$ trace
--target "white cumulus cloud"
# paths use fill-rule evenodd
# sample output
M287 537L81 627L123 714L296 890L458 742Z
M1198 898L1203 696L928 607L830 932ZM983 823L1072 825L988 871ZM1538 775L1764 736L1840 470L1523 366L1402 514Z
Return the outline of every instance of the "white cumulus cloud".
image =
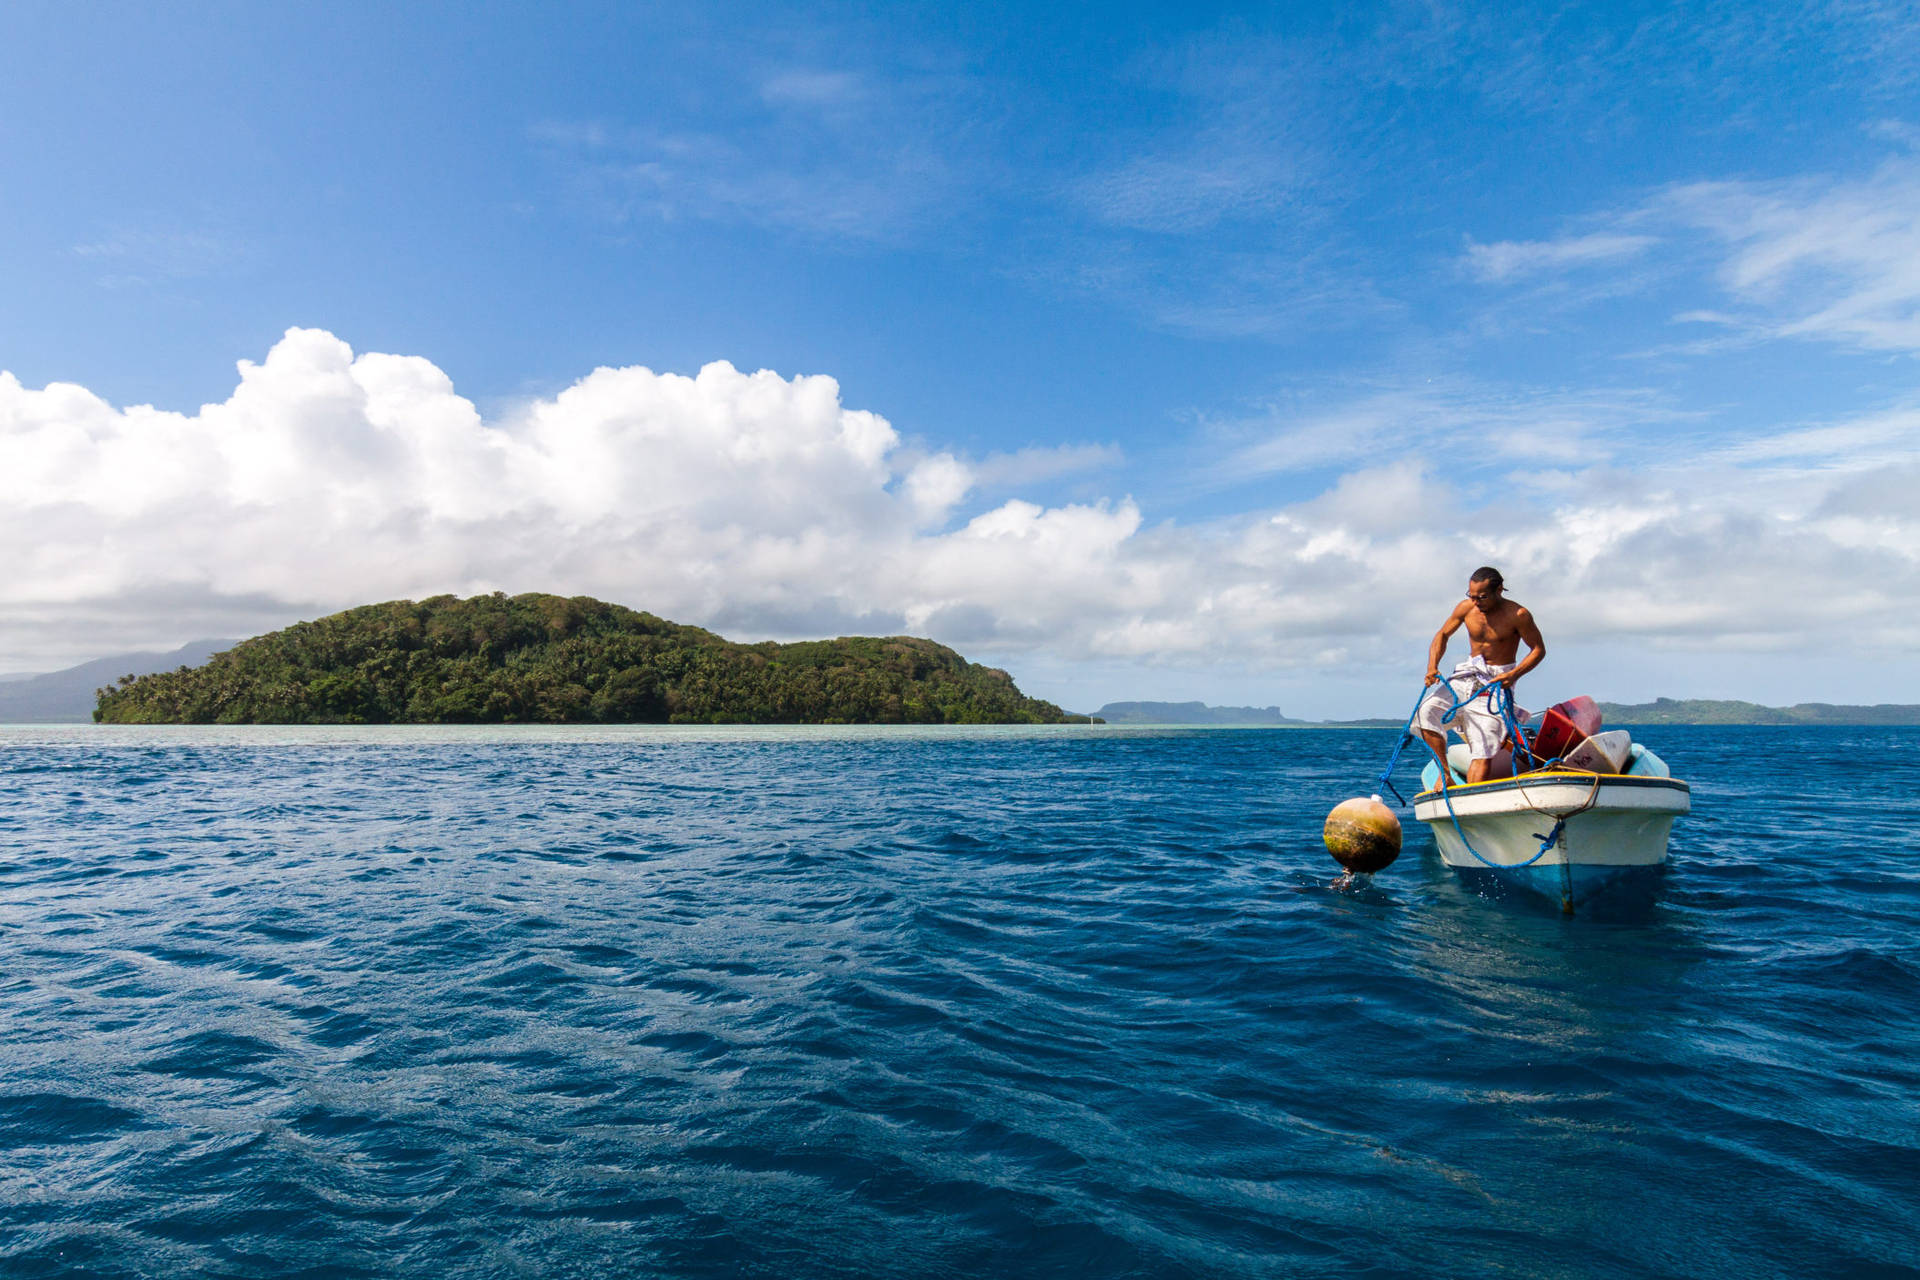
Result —
M1156 519L1126 496L1053 506L982 491L981 470L1015 481L1061 461L1038 454L1017 464L907 448L884 417L843 404L835 380L709 365L691 377L638 367L597 369L557 394L488 419L427 359L354 351L331 333L293 329L259 363L243 362L233 394L192 414L112 405L78 385L31 388L0 374L0 653L11 670L46 669L91 656L212 635L243 635L374 599L499 589L591 594L744 638L915 632L1012 666L1236 670L1344 679L1405 669L1475 564L1496 563L1557 637L1643 650L1740 648L1809 661L1902 662L1920 640L1920 521L1908 499L1920 435L1910 410L1889 409L1859 421L1796 425L1729 450L1620 468L1592 448L1585 463L1462 488L1439 456L1422 449L1366 460L1323 448L1315 456L1343 467L1314 497L1189 527ZM1624 406L1558 399L1541 406L1577 438L1607 436ZM1457 429L1462 396L1450 390L1430 404L1401 392L1386 419ZM1364 399L1326 421L1373 421L1381 406ZM1321 432L1311 424L1287 438L1304 448ZM1066 450L1067 463L1108 458Z

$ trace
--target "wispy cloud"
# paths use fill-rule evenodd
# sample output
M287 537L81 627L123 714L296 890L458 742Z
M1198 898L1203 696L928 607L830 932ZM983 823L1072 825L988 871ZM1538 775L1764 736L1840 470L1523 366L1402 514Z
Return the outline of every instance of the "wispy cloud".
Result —
M195 278L231 268L246 257L246 248L232 237L205 230L142 226L123 226L110 229L94 238L72 246L72 254L98 268L97 284L105 288L142 287Z
M1857 415L1842 421L1763 432L1714 448L1709 456L1740 464L1791 462L1824 470L1880 470L1902 463L1920 461L1920 408L1905 406Z
M790 68L771 74L760 84L760 95L766 102L784 106L792 105L813 108L837 108L860 102L868 95L863 77L850 72L803 68Z
M1653 236L1601 232L1546 241L1505 241L1488 244L1469 243L1464 263L1470 272L1485 281L1501 283L1596 264L1636 257L1657 243Z
M1185 154L1139 156L1083 181L1078 196L1100 222L1155 232L1198 232L1222 221L1269 215L1298 198L1295 193L1301 181L1301 165L1285 155L1239 145L1228 139L1213 139L1208 145Z
M825 240L894 241L952 220L967 207L967 175L974 170L968 122L977 86L962 76L885 77L857 71L797 66L734 69L730 108L678 124L669 117L643 124L609 119L550 119L528 126L527 139L559 172L574 207L610 225L685 220L755 225Z
M1350 61L1325 42L1252 33L1230 23L1139 56L1121 72L1131 101L1154 103L1152 112L1125 113L1103 132L1075 140L1082 165L1040 189L1055 205L1034 211L1032 231L1009 261L1009 271L1066 291L1092 295L1159 328L1202 337L1279 339L1309 331L1369 325L1398 307L1375 282L1373 253L1339 226L1336 211L1363 193L1374 158L1351 137L1360 110L1342 82Z
M1907 95L1920 80L1920 24L1916 24L1912 7L1903 0L1828 0L1825 4L1814 6L1812 12L1838 36L1842 47L1867 74L1868 86L1871 92L1888 97Z
M1743 309L1739 317L1748 326L1777 337L1805 337L1874 350L1920 351L1920 162L1898 156L1858 181L1815 176L1777 183L1728 182L1688 184L1661 193L1648 206L1649 213L1703 233L1725 252L1714 273L1718 283Z
M1326 83L1329 70L1305 43L1213 33L1187 42L1145 61L1133 71L1143 90L1172 104L1165 116L1117 135L1121 148L1070 183L1071 197L1100 224L1171 235L1201 233L1222 223L1268 218L1290 208L1297 210L1324 198L1314 189L1334 179L1328 158L1333 137Z
M910 143L872 151L794 148L777 157L740 144L735 135L690 132L659 133L595 126L545 127L536 135L566 163L575 206L616 227L648 220L733 222L794 231L811 237L859 241L893 239L942 209L941 195L954 181L942 155Z
M1634 262L1629 286L1691 303L1673 309L1672 323L1713 325L1723 332L1703 342L1655 347L1659 354L1723 350L1731 343L1807 338L1857 350L1920 352L1920 158L1903 154L1888 158L1861 178L1812 173L1775 181L1710 181L1670 185L1619 211L1591 214L1582 221L1599 228L1543 241L1471 243L1462 263L1471 274L1488 285L1565 285L1599 268ZM1532 308L1586 304L1622 290L1582 288L1528 298Z
M1375 280L1364 257L1339 247L1314 243L1306 236L1275 232L1261 245L1210 244L1202 246L1169 243L1163 238L1083 237L1066 246L1048 240L1007 264L1007 272L1050 288L1095 297L1162 330L1212 339L1280 339L1375 326L1406 313L1406 307Z
M1125 462L1124 452L1117 446L1109 444L1065 444L1056 446L1034 446L1010 452L990 454L972 467L976 483L981 489L1004 489L1036 484L1069 476L1112 470Z
M1384 458L1409 458L1471 486L1484 483L1488 475L1541 464L1604 464L1630 440L1637 449L1649 429L1670 430L1690 418L1648 391L1553 393L1458 384L1372 391L1344 398L1332 407L1275 402L1251 415L1203 424L1212 437L1233 443L1220 459L1200 470L1199 483L1211 489L1232 486L1265 477L1309 474L1377 464Z

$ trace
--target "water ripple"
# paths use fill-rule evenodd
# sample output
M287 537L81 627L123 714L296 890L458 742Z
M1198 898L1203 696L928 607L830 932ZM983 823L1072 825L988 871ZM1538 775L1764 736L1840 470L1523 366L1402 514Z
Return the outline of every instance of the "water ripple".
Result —
M1669 874L1650 904L1576 921L1454 879L1416 832L1402 861L1369 884L1342 887L1318 843L1325 809L1359 787L1389 746L1385 734L1077 730L0 730L0 1110L0 1270L11 1276L1246 1276L1915 1274L1912 1211L1920 1195L1920 855L1910 824L1920 735L1910 730L1666 730L1658 745L1697 789Z

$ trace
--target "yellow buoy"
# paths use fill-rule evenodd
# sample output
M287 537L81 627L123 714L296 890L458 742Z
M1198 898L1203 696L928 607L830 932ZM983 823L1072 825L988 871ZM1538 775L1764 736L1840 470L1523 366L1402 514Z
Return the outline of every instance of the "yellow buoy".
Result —
M1391 809L1377 795L1370 798L1353 798L1338 804L1327 816L1322 837L1330 854L1350 872L1370 874L1386 868L1398 857L1402 842L1401 824Z

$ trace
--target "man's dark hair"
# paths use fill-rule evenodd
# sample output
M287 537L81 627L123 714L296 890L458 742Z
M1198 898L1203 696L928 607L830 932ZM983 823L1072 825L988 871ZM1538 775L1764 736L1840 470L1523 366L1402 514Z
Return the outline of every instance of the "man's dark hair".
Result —
M1470 582L1475 583L1487 582L1497 589L1504 589L1504 582L1502 574L1496 569L1490 566L1482 566L1474 571L1470 577Z

